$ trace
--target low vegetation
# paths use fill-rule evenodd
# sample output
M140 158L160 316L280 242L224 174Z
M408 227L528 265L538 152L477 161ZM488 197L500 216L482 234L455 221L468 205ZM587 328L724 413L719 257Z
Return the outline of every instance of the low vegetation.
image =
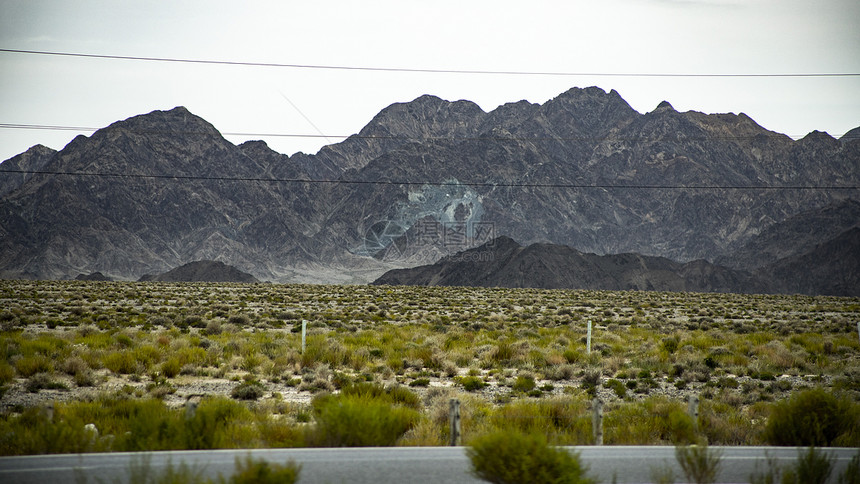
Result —
M153 469L150 456L146 453L132 458L127 474L127 481L116 480L112 482L128 482L136 484L294 484L298 481L301 470L301 466L292 461L284 463L275 463L260 459L254 459L249 455L244 459L236 459L236 471L231 475L227 477L220 475L215 479L206 478L204 474L205 468L192 466L182 463L175 467L171 461L161 473ZM80 484L88 484L89 478L86 472L78 471L76 475L76 482ZM100 484L105 481L97 478L95 482Z
M448 400L460 399L463 444L504 428L543 435L548 444L592 444L591 407L594 397L604 401L604 444L686 444L705 440L712 445L860 445L860 342L855 321L860 320L860 300L853 298L640 292L516 290L512 289L57 281L0 281L0 450L1 454L326 445L444 445L449 441ZM690 417L686 401L691 394L700 398L698 419ZM592 351L587 352L586 322L593 322ZM355 435L352 430L357 420L376 422ZM303 319L308 328L304 352L300 333Z
M514 484L527 482L538 484L592 484L597 482L587 476L587 470L581 463L578 455L563 448L553 447L548 444L544 436L538 433L523 433L515 431L498 431L480 436L473 440L467 451L475 475L483 480L497 484Z

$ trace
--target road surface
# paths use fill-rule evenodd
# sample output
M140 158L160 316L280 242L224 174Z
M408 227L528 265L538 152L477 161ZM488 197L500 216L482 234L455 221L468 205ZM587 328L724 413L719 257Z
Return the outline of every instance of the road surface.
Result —
M229 477L233 472L236 460L247 456L279 463L294 460L302 465L299 483L351 483L355 484L414 483L474 483L483 482L470 474L470 464L463 447L419 447L413 448L290 449L194 451L27 456L21 457L0 457L0 483L67 484L128 482L130 469L147 461L152 472L162 472L170 465L176 468L182 463L210 478ZM632 446L589 446L567 448L579 453L584 463L589 466L590 475L605 483L651 483L652 469L673 467L678 484L686 482L675 460L673 447ZM747 483L757 464L764 470L766 455L777 458L782 466L794 462L800 449L768 447L711 447L723 453L718 483ZM844 448L821 449L835 458L836 471L832 475L833 481L860 450Z

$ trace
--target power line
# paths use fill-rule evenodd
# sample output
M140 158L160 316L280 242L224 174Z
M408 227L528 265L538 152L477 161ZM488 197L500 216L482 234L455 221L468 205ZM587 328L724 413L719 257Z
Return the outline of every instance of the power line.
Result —
M490 188L553 188L576 189L633 189L656 190L741 190L764 191L839 191L860 189L860 185L842 186L806 185L796 185L778 186L756 185L749 186L737 185L648 185L598 184L562 183L484 182L445 182L390 180L307 179L293 178L245 177L182 175L157 175L99 172L46 171L42 170L11 170L0 170L1 173L59 176L92 177L132 179L160 179L173 180L284 183L351 185L442 186L464 186Z
M222 136L251 137L267 138L272 137L307 138L321 138L325 139L334 138L344 139L348 138L376 140L438 141L450 140L455 141L578 141L639 141L648 140L641 137L631 136L610 136L598 137L594 136L552 137L490 136L417 136L395 135L370 135L354 134L350 135L321 133L317 134L293 133L227 132L218 132ZM107 128L76 126L9 123L0 123L0 129L17 129L93 132ZM765 132L752 135L717 135L702 137L683 137L678 140L685 141L730 140L744 140L755 139L762 136L772 138L796 138L801 137L796 135L788 135L772 132ZM127 130L139 134L172 134L195 135L211 135L211 132L195 131L140 130ZM829 135L839 139L845 134Z
M0 52L23 54L99 59L176 63L258 67L353 71L444 74L485 75L542 76L577 77L611 77L694 78L802 78L825 77L859 77L860 73L698 73L655 73L633 72L575 72L496 70L450 69L358 66L310 64L300 64L199 59L98 54L74 52L43 51L16 49L0 49Z

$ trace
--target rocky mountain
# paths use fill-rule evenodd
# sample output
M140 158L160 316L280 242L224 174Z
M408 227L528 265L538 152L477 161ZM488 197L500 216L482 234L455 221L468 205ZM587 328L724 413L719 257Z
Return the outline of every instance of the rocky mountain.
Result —
M80 274L74 279L80 281L112 281L112 279L99 272L95 272L88 274Z
M817 294L860 297L860 227L856 226L829 240L805 252L791 255L766 266L756 271L756 275L762 280L768 281L772 288L773 292L786 293Z
M236 268L217 261L205 261L199 261L191 262L161 274L155 275L144 275L138 281L165 282L227 282L248 283L259 282L255 277Z
M67 278L98 271L114 279L133 280L196 260L218 260L265 280L316 282L367 282L388 270L429 263L504 235L528 245L546 242L596 254L637 253L685 262L703 259L723 262L774 224L860 196L852 190L796 189L811 186L857 186L860 176L860 138L845 136L839 140L817 131L797 141L762 128L746 115L678 112L665 102L649 113L638 114L614 91L574 88L540 105L519 101L486 112L470 101L449 102L430 95L386 107L355 135L312 154L282 155L259 141L233 146L212 125L182 108L154 112L114 123L89 137L79 136L58 153L37 147L0 165L0 185L5 192L0 197L0 275L11 277ZM738 254L734 268L749 270L774 262ZM820 237L811 234L803 247L811 248L840 234L830 231ZM23 175L21 170L74 173L78 175Z
M768 226L731 253L717 258L716 262L725 266L753 270L775 263L779 260L803 254L812 250L820 244L832 240L852 228L860 226L860 202L853 200L844 200L819 208L803 212Z
M24 184L34 176L39 176L32 173L41 171L56 153L56 151L41 145L37 145L32 147L28 150L2 163L2 169L10 171L0 176L0 197L4 197Z
M534 244L524 247L507 237L500 237L481 246L444 258L433 264L407 269L390 270L373 283L379 285L427 285L562 289L634 290L713 292L741 292L756 293L767 292L769 288L750 273L730 269L699 260L683 264L659 257L644 256L637 254L599 255L581 252L571 247L552 244Z

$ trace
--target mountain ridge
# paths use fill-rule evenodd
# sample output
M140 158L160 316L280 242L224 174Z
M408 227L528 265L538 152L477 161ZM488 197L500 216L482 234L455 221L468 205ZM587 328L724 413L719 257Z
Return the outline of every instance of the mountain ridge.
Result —
M768 286L749 273L714 265L702 259L682 264L663 258L630 253L626 254L602 255L581 252L568 246L540 243L522 246L510 238L500 237L481 246L444 258L433 264L406 269L393 269L374 281L374 285L433 285L557 289L633 290L709 292L742 292L759 293L768 291Z
M860 140L813 133L799 140L766 130L744 114L679 113L667 103L644 115L633 110L615 90L573 88L542 104L512 101L486 113L473 103L426 96L385 108L357 134L311 155L282 155L258 140L232 145L212 125L182 107L135 116L74 140L58 152L40 150L35 163L55 171L113 175L0 177L0 186L14 187L0 197L0 274L48 278L69 278L98 271L113 279L132 280L198 259L223 260L264 280L314 282L367 282L392 268L429 262L486 242L489 235L509 235L524 243L549 242L596 254L635 253L683 262L724 258L774 224L846 199L851 192L771 190L775 186L858 185ZM412 244L409 259L373 256L395 241ZM819 236L804 246L827 242Z

